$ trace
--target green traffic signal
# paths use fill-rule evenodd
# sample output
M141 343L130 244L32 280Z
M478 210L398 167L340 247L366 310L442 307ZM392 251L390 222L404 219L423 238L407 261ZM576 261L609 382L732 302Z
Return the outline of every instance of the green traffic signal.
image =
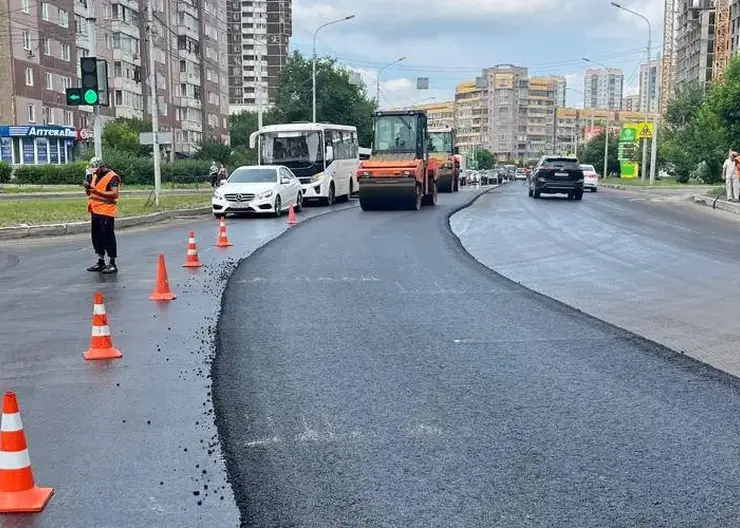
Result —
M86 104L91 105L97 105L99 100L98 91L89 89L84 92L84 100Z

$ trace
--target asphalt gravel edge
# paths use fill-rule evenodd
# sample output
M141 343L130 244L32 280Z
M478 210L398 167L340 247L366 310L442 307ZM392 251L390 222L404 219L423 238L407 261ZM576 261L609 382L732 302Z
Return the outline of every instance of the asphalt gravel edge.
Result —
M234 274L242 264L252 257L260 254L279 239L299 230L301 226L319 218L359 207L359 204L353 204L348 206L323 212L301 221L296 225L285 230L275 237L269 240L246 256L238 260L236 264L231 270L231 274L227 280L222 292L217 314L216 335L213 341L214 348L210 368L212 402L214 411L214 422L217 430L218 440L226 469L227 481L232 490L240 517L239 521L241 526L244 526L244 513L241 506L245 503L244 498L239 496L233 482L235 477L233 467L236 456L228 447L223 419L224 414L223 410L227 400L221 390L221 380L219 379L217 366L222 357L223 349L221 336L222 324L222 316L226 294L229 289Z
M740 393L740 378L699 360L640 335L582 311L559 300L532 289L497 272L474 257L464 246L460 238L452 229L451 220L454 215L474 205L479 199L496 189L491 189L477 194L467 202L455 208L447 214L444 222L446 230L450 234L453 245L458 251L471 265L485 273L491 274L509 283L531 299L547 305L565 315L580 317L596 326L616 332L621 338L637 347L644 353L660 357L669 362L673 362L685 368L692 369L707 377L720 382Z

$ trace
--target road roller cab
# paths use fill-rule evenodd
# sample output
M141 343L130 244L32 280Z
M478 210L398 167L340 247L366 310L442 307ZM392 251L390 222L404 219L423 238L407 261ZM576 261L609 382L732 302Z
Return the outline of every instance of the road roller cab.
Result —
M423 205L435 205L437 200L438 165L436 160L429 155L429 137L426 112L415 110L403 110L399 111L379 111L374 114L374 139L371 158L361 162L357 172L360 203L363 210L387 209L418 209Z
M456 155L458 150L455 146L455 129L449 126L444 126L429 129L429 149L430 157L435 158L438 166L438 188L439 192L455 192L459 190L460 168L460 156Z

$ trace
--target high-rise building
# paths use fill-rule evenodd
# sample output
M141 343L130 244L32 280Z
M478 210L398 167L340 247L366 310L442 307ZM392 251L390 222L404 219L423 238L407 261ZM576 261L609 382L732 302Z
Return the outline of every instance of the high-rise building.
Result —
M684 86L697 85L707 86L711 80L714 60L714 0L678 0L677 4L679 8L676 26L676 46L675 51L676 63L675 88L679 89Z
M660 82L660 74L662 65L662 61L658 59L654 59L649 62L640 66L639 91L640 102L638 111L651 112L658 110Z
M70 161L73 143L92 136L92 108L66 106L65 88L79 86L79 58L91 55L91 33L95 32L95 55L108 62L110 105L100 109L103 123L117 117L142 119L153 113L148 104L151 82L155 83L157 96L154 104L159 114L161 132L173 132L173 145L162 145L170 156L194 153L203 139L209 137L228 142L228 102L226 72L226 12L217 0L153 0L154 22L153 26L154 64L150 68L145 0L117 0L97 5L81 0L61 0L32 2L21 0L18 9L11 10L7 22L9 30L0 37L1 78L0 89L8 96L0 102L0 135L2 159L14 163L53 163Z
M559 80L548 77L533 77L529 80L526 116L526 130L527 146L524 161L537 159L543 155L553 153L556 115L556 107L558 107L558 86Z
M556 76L552 75L548 76L543 76L539 78L551 81L555 84L555 95L554 93L555 105L558 107L566 107L567 85L567 79L562 76Z
M457 128L457 143L461 154L470 160L474 159L475 151L483 147L481 133L483 118L487 113L486 90L478 85L475 80L470 80L458 84L456 88L454 109Z
M641 97L638 93L637 94L625 96L622 100L622 111L634 111L636 112L640 110L640 105Z
M587 69L584 82L584 108L619 110L621 105L623 94L624 75L622 69Z
M442 102L438 102L414 105L412 108L416 110L424 110L427 115L428 127L433 128L452 127L456 126L454 112L454 101L444 101Z
M255 111L260 103L265 108L274 103L276 98L279 76L287 60L289 39L292 35L292 11L291 0L257 0L247 1L227 0L228 31L228 59L229 103L231 112Z
M488 118L486 127L481 132L483 142L499 161L522 160L526 157L527 149L527 117L526 112L529 102L529 88L528 69L510 64L502 64L483 70L482 75L488 87L487 100Z

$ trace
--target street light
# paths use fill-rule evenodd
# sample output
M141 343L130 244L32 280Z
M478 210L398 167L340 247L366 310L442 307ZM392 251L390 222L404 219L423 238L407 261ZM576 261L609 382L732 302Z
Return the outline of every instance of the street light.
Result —
M316 62L317 58L316 51L316 38L319 31L324 28L330 25L350 20L356 17L354 14L346 17L328 22L318 27L315 31L313 36L312 75L312 119L313 123L316 123Z
M605 142L604 155L603 172L602 177L606 178L608 174L608 163L609 141L609 129L610 123L609 114L607 113L605 133ZM586 62L596 64L604 68L608 71L610 68L602 63L595 61L593 61L583 56L583 60ZM592 133L593 131L593 116L592 118Z
M377 75L376 88L376 103L379 108L380 102L379 104L380 92L380 84L381 74L384 70L405 60L407 58L404 56L380 68Z
M645 21L648 27L647 62L649 68L652 50L652 26L648 18L637 12L623 6L615 2L611 2L611 5L640 18ZM654 129L652 143L651 159L652 163L650 175L650 183L653 184L655 180L655 167L657 155L657 111L654 115ZM645 171L644 169L647 164L647 140L643 140L643 154L641 176L641 182L645 183ZM646 99L645 119L646 124L649 120L649 95Z

